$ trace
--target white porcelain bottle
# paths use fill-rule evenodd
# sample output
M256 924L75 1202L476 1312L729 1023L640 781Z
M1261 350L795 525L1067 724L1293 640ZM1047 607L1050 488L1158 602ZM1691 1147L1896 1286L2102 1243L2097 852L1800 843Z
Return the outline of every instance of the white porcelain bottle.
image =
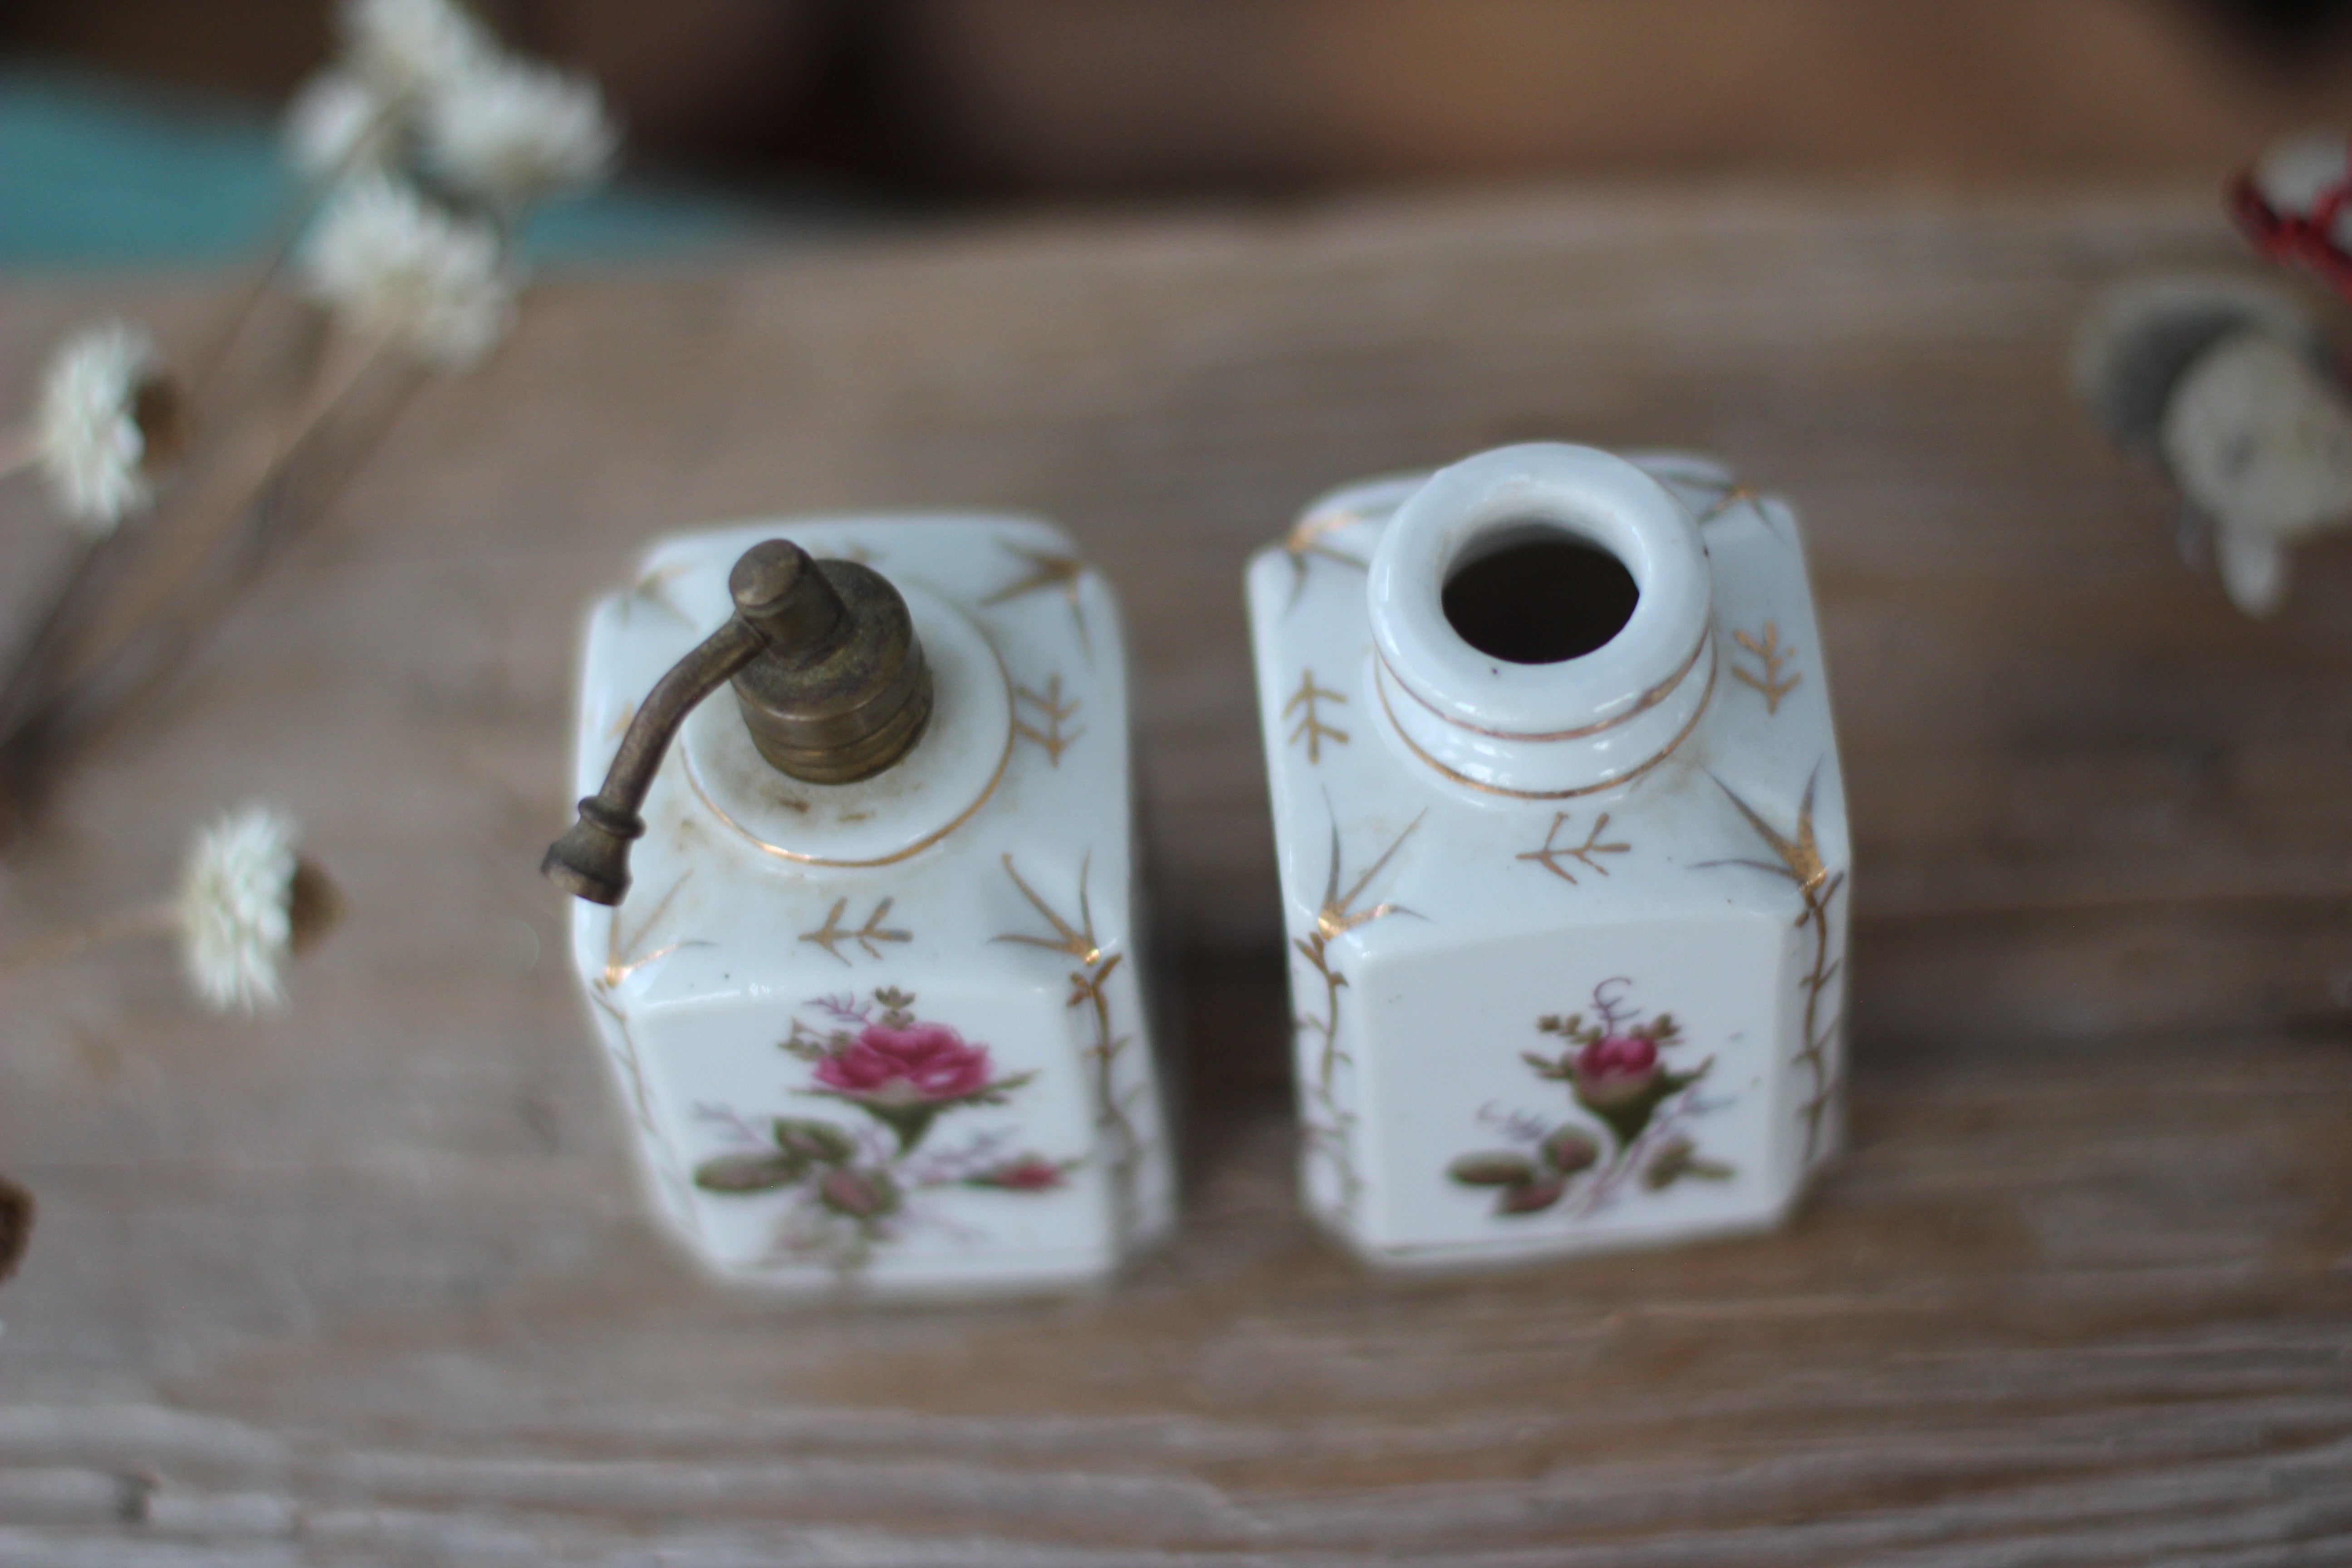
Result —
M1538 443L1488 451L1435 473L1364 483L1328 495L1248 569L1247 588L1291 958L1305 1189L1315 1215L1367 1258L1390 1264L1461 1264L1766 1227L1780 1222L1840 1137L1848 832L1826 683L1795 517L1704 460Z
M576 894L572 949L660 1213L697 1257L722 1276L793 1287L939 1292L1067 1286L1099 1279L1170 1225L1174 1184L1139 965L1128 710L1120 620L1110 591L1056 530L1027 519L960 517L789 519L679 535L653 546L633 584L593 607L577 741L582 821L549 851L548 874Z

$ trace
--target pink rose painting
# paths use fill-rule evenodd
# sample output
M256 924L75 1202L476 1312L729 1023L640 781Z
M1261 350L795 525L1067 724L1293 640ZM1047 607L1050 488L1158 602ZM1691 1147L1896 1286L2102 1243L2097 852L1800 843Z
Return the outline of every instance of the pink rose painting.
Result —
M987 1047L968 1045L957 1031L943 1024L917 1022L899 1028L883 1022L867 1026L846 1047L824 1055L815 1068L816 1081L845 1095L911 1103L961 1099L988 1088L990 1065Z
M1494 1214L1514 1218L1557 1210L1577 1219L1613 1201L1637 1175L1643 1189L1654 1193L1685 1179L1724 1180L1734 1174L1729 1167L1704 1157L1682 1125L1705 1111L1696 1088L1712 1066L1712 1058L1683 1071L1669 1067L1664 1053L1683 1045L1681 1027L1668 1013L1645 1020L1625 1000L1633 983L1621 977L1604 981L1592 993L1591 1014L1542 1016L1535 1027L1567 1043L1558 1057L1525 1051L1522 1058L1545 1080L1566 1084L1574 1105L1591 1119L1553 1120L1533 1113L1487 1114L1516 1147L1465 1153L1448 1165L1448 1175L1461 1186L1496 1189Z
M806 1117L776 1117L765 1128L725 1107L698 1106L699 1118L723 1130L731 1147L697 1166L695 1183L706 1192L736 1195L769 1194L782 1197L777 1244L779 1258L820 1257L846 1270L863 1265L874 1248L922 1220L921 1194L954 1186L1033 1194L1059 1189L1076 1164L1014 1149L1008 1132L983 1132L942 1150L930 1136L940 1118L960 1110L1005 1105L1034 1073L997 1076L988 1048L946 1024L916 1017L913 994L884 986L866 1004L853 997L815 999L803 1010L823 1016L820 1026L797 1015L780 1049L810 1065L811 1084L793 1092L851 1107L866 1120L863 1126Z
M901 1153L913 1152L940 1115L958 1107L1001 1104L1033 1074L994 1079L987 1046L967 1042L957 1030L944 1024L919 1020L908 1011L913 996L886 988L874 994L878 1018L851 1003L818 1002L841 1023L859 1025L855 1031L840 1026L822 1036L798 1023L783 1047L813 1062L817 1089L804 1091L845 1100L891 1129L898 1135Z
M1657 1040L1643 1034L1605 1035L1582 1046L1569 1061L1569 1073L1576 1086L1577 1097L1587 1103L1622 1103L1642 1096L1658 1080L1662 1073Z

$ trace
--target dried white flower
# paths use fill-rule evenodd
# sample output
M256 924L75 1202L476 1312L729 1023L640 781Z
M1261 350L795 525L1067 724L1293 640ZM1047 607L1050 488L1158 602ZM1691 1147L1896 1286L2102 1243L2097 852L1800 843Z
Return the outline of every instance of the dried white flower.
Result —
M172 445L169 440L151 442L148 425L172 416L159 404L173 401L157 363L152 339L139 330L116 321L83 331L66 341L55 353L44 375L32 435L34 453L61 509L76 524L93 536L111 532L127 514L142 509L153 499L148 460L164 455L152 447Z
M457 189L509 210L538 199L578 190L598 182L608 170L618 144L618 132L592 79L509 58L500 58L446 79L424 102L423 128L425 156L433 170Z
M2292 571L2288 548L2273 538L2217 523L2214 531L2213 552L2218 571L2231 601L2243 615L2261 619L2275 614L2284 605Z
M284 119L283 133L288 158L299 172L313 180L329 180L385 168L395 161L405 130L405 112L385 100L359 77L343 69L329 69L314 75L289 101Z
M2315 360L2325 357L2325 342L2294 295L2260 279L2232 275L2157 275L2134 280L2102 296L2075 332L2071 363L2074 390L2112 439L2135 455L2159 458L2164 413L2187 370L2222 338L2242 330L2257 330L2298 348Z
M200 998L216 1011L242 1010L247 1013L284 1001L281 969L293 949L299 827L291 817L275 808L254 805L229 814L197 835L186 863L177 907L186 975Z
M362 336L389 335L420 359L447 368L464 368L479 361L510 326L514 312L514 283L504 268L497 232L485 222L458 219L429 203L415 189L379 174L353 179L331 199L309 238L303 259L312 290Z
M2278 214L2309 217L2330 195L2352 181L2352 138L2340 132L2307 132L2282 139L2266 149L2252 170L2253 184L2265 203ZM2352 207L2337 212L2328 234L2340 246L2352 245Z
M2299 542L2352 525L2352 406L2343 387L2315 366L2300 348L2250 328L2229 335L2201 354L2182 377L2167 405L2161 436L2165 458L2188 500L2214 523L2217 563L2233 602L2249 616L2266 616L2282 605L2288 584L2287 549Z
M343 0L340 20L352 68L381 100L395 103L414 101L481 66L498 52L494 40L474 16L452 0Z

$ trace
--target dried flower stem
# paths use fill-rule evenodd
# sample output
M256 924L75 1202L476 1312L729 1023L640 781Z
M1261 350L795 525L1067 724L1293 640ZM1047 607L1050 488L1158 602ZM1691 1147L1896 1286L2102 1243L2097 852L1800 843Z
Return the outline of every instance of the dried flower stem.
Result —
M143 595L121 606L94 631L95 664L113 657L134 637L140 627L171 603L241 523L258 535L273 532L270 525L280 521L265 504L310 440L345 404L384 353L390 340L381 336L361 344L345 344L342 353L331 353L283 435L271 445L254 479L239 489L237 499L196 525L179 531L163 572ZM262 552L247 551L238 585L262 565ZM212 618L209 611L199 616L204 622Z
M179 926L179 911L176 900L169 898L124 910L57 932L0 961L0 978L12 977L34 969L71 962L94 950L133 939L171 935Z
M259 311L272 287L286 273L307 227L332 191L358 166L369 142L397 119L394 107L380 107L372 121L335 165L310 182L297 204L281 221L270 242L269 249L239 301L205 353L198 360L189 385L200 407L213 390L234 349Z
M5 685L0 685L0 736L13 732L17 721L48 678L74 616L121 535L117 533L87 542L76 553L73 565L10 669Z
M333 344L286 430L270 446L254 479L240 490L237 501L213 513L203 524L181 531L161 581L151 585L148 593L120 609L110 624L99 627L98 646L104 647L161 609L239 523L254 520L255 507L266 499L289 469L307 441L338 411L382 356L389 340L380 336L361 344L344 342L339 353Z
M289 147L307 182L283 206L274 234L205 331L187 380L163 374L146 334L115 322L62 344L30 425L0 429L0 478L27 466L45 471L63 518L89 536L0 676L0 847L4 848L58 767L171 681L279 552L318 521L422 380L372 376L388 347L418 368L459 373L479 363L511 329L520 276L513 262L523 212L540 199L584 188L606 174L619 138L593 82L505 53L462 0L341 0L343 55L309 86L288 117ZM254 417L224 418L215 403L272 292L283 292L299 262L303 288L339 331L292 405L275 388ZM195 406L208 429L201 484L131 530L120 525L154 505L157 478L186 445Z
M80 626L90 586L102 577L112 538L85 552L0 698L0 784L20 807L46 763L61 748L96 739L181 669L185 653L230 610L240 592L299 531L272 502L289 470L316 435L342 409L385 354L389 340L379 337L331 353L286 429L253 463L253 477L236 489L235 501L169 535L169 552L146 577L142 591L111 606L93 626ZM203 579L211 563L224 563L208 585Z

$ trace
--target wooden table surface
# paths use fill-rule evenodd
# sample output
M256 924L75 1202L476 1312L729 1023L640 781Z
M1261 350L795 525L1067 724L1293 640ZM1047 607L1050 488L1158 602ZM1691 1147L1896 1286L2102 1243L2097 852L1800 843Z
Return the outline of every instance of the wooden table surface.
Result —
M2352 550L2312 551L2285 617L2252 625L2175 557L2163 491L2109 456L2066 401L2063 340L2096 288L2144 268L2238 264L2205 194L1920 201L1546 193L957 231L751 258L698 270L547 278L491 366L426 393L152 723L92 757L0 888L0 952L165 887L192 822L251 795L292 806L352 902L346 926L295 974L292 1007L252 1026L197 1016L160 949L20 975L0 997L0 1164L42 1200L33 1251L0 1303L0 1564L768 1563L2250 1564L2352 1563ZM1712 448L1808 518L1857 833L1852 1152L1784 1235L1469 1279L1385 1283L1318 1241L1294 1205L1278 925L1237 580L1244 555L1327 484L1533 437ZM563 764L579 607L660 530L785 510L940 504L1032 510L1065 521L1127 595L1162 914L1181 952L1191 1099L1181 1235L1099 1297L960 1310L792 1306L699 1283L641 1215L615 1103L559 949L560 899L534 875L541 845L568 816ZM218 279L0 284L0 406L21 407L47 343L99 309L134 310L186 346L228 295ZM28 485L0 491L0 542L20 561L46 525Z

